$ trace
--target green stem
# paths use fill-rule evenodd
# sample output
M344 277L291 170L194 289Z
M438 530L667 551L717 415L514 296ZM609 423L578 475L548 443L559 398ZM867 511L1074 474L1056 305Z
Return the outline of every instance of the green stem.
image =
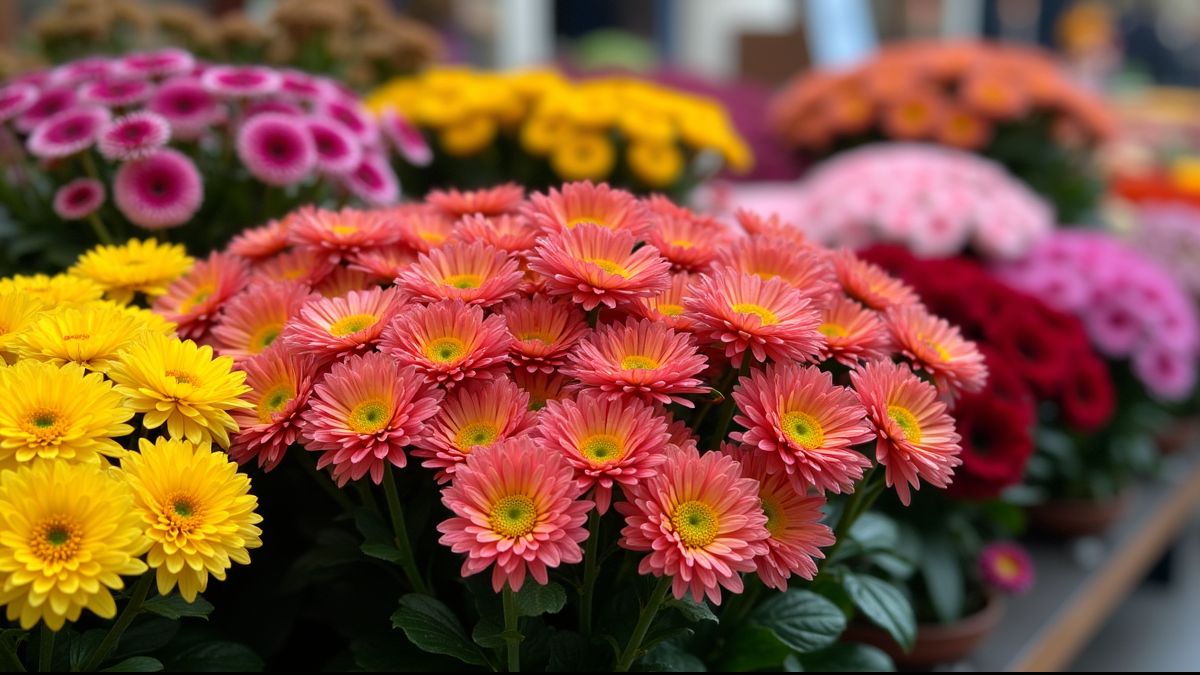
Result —
M87 672L96 671L117 645L122 635L139 613L155 577L152 572L146 572L141 576L131 592L131 597L116 621L102 641L81 669Z
M382 513L367 481L360 480L354 482L357 491L358 491L360 499L364 507L371 511L374 515L382 517Z
M587 312L587 323L590 328L595 329L598 323L598 320L601 307L598 305Z
M507 666L508 672L520 672L520 643L523 638L519 631L518 618L515 603L515 595L507 583L502 590L502 599L505 629L504 638L506 644Z
M861 515L867 511L883 491L885 483L882 479L876 480L877 466L868 472L859 486L847 501L833 529L835 541L825 552L825 558L820 562L819 571L823 572L844 540L848 537L850 530Z
M395 544L400 553L400 564L412 587L415 592L428 595L429 590L422 577L411 546L391 464L385 462L385 472L383 484L390 518L393 524Z
M16 653L6 640L0 639L0 666L4 667L4 672L26 672L26 670Z
M99 242L106 245L110 245L114 244L114 240L111 234L100 218L97 212L94 211L86 217L90 225Z
M661 606L671 585L671 577L663 575L659 580L647 604L643 607L633 633L630 638L615 667L615 672L627 672L640 654L641 646L651 625Z
M40 631L39 649L38 668L38 672L52 672L52 665L55 636L55 632L48 627L43 620Z
M591 635L594 590L599 571L599 557L598 544L600 529L600 516L597 508L593 508L589 515L589 533L585 551L584 560L583 586L581 590L579 613L580 632L585 636Z
M724 392L725 399L722 403L719 414L718 424L713 438L711 447L718 448L725 439L728 433L728 429L737 406L732 396L732 391L737 385L741 377L748 376L750 369L750 361L749 354L744 353L740 366L736 375L728 386L728 391Z
M300 459L299 463L327 495L343 509L348 516L354 518L355 507L351 499L333 483L331 478L316 468L316 459L310 452L303 450L299 453Z

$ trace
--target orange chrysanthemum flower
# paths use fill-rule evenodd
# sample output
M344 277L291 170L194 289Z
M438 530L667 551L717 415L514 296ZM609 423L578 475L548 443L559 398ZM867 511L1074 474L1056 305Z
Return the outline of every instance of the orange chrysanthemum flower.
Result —
M485 317L482 308L450 300L423 306L416 306L400 314L388 327L383 336L381 350L401 364L414 366L430 380L449 388L463 382L478 379L490 379L502 371L512 338L501 315Z
M849 367L856 367L860 362L884 358L890 354L891 344L887 330L877 313L838 293L822 310L821 323L818 329L825 338L825 345L818 359L822 361L832 358Z
M677 216L658 215L650 220L652 224L646 235L646 242L655 247L663 257L670 261L675 271L703 272L709 268L721 250L731 237L724 225L711 218L696 216L681 217Z
M975 343L963 338L959 329L943 319L928 313L923 306L890 307L883 316L892 341L901 354L917 368L929 374L940 392L952 398L959 393L971 393L981 391L987 381L987 369L984 357Z

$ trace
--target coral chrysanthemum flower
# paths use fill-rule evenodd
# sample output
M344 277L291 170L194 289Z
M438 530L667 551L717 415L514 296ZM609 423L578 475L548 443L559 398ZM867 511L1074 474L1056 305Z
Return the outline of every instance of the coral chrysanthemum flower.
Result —
M11 367L0 369L0 389L5 393L0 399L0 465L12 467L13 462L24 463L38 458L94 462L99 455L120 456L124 451L113 438L129 434L134 430L127 422L134 413L123 405L121 396L100 373L88 373L81 366L71 363L63 366L31 360L22 360Z
M227 248L228 252L251 261L263 260L283 251L290 245L288 219L282 220L272 220L261 226L244 230L232 239Z
M422 464L425 468L438 470L437 479L439 483L449 482L458 466L470 453L508 438L517 436L532 430L534 417L528 407L530 396L510 380L498 379L475 382L455 389L447 398L422 437L416 441L417 450L412 451L414 456L425 458Z
M634 400L616 400L586 392L574 400L548 402L538 418L537 435L541 437L543 447L558 451L573 467L581 491L594 490L591 495L601 516L607 511L612 501L614 485L631 486L654 475L657 467L665 461L665 451L669 438L667 420L648 405Z
M677 403L689 408L695 405L684 394L705 393L708 389L697 376L706 368L707 358L699 354L690 334L673 330L664 324L647 319L630 318L623 324L609 324L599 328L581 342L571 355L571 363L561 371L578 379L583 386L597 390L609 398L635 397L648 403L666 405Z
M87 278L68 273L49 276L45 274L17 275L0 279L0 294L18 292L30 295L48 308L99 301L105 295L105 289L97 282Z
M730 237L724 226L714 219L695 216L680 217L676 216L658 215L651 220L652 225L646 234L646 241L657 249L664 258L671 262L674 270L683 271L703 272L710 266Z
M313 297L311 291L303 284L292 282L262 282L253 285L235 296L228 302L212 333L217 352L224 356L229 356L239 363L266 350L282 333L288 321L297 315L301 307Z
M887 329L880 318L875 312L844 296L838 294L828 301L822 311L819 332L825 337L826 343L819 357L821 361L832 358L849 367L855 367L858 363L888 357L891 345Z
M238 429L228 411L251 406L240 398L250 389L244 385L245 373L233 370L233 360L227 357L214 357L213 348L150 333L124 352L119 362L112 365L108 374L125 400L126 407L143 414L143 427L156 430L165 423L170 436L198 443L213 440L223 447L229 446L229 433Z
M693 332L725 347L724 354L739 368L745 353L748 349L756 360L812 360L824 347L824 337L818 332L820 317L811 300L781 279L764 280L757 276L727 268L719 268L712 272L700 276L692 284L684 301L687 312L696 322Z
M835 385L829 372L793 363L776 363L740 379L732 394L739 412L733 419L747 431L730 434L733 439L770 455L770 469L776 473L786 473L797 492L804 493L812 486L823 492L853 491L854 484L872 464L868 458L853 450L851 446L871 440L871 430L865 418L866 412L852 391Z
M529 411L540 411L551 401L566 400L572 398L576 392L570 387L571 379L559 373L530 372L523 369L515 369L512 374L513 382L530 396L528 405Z
M382 482L386 462L401 468L408 464L404 448L412 444L426 431L428 420L437 412L444 393L428 384L415 367L402 365L381 353L374 352L364 355L355 355L338 363L315 385L308 410L303 416L303 432L308 450L323 453L318 461L318 469L332 465L332 476L339 486L368 475L377 484Z
M313 299L300 308L299 312L284 329L280 339L290 348L315 355L322 364L352 353L363 353L374 348L388 324L404 304L402 297L396 288L382 289L376 288L366 291L353 291L342 297Z
M509 257L505 252L483 243L450 243L419 256L418 261L400 274L395 283L410 296L420 301L460 300L469 304L489 307L515 296L524 277L516 260Z
M894 486L902 504L909 505L911 487L918 490L921 478L938 488L945 488L952 480L954 467L961 465L959 436L955 431L953 418L949 415L934 386L918 378L907 365L885 361L872 362L850 373L853 386L864 406L878 440L876 446L876 459L885 467L887 486Z
M326 298L337 298L345 296L352 292L372 290L378 287L372 274L359 269L342 266L338 266L313 287L314 291Z
M500 312L505 319L513 340L510 350L513 367L531 372L541 371L547 373L554 372L565 363L567 354L589 330L583 314L575 305L554 300L538 294L531 297L518 299L504 306Z
M501 315L492 315L485 319L483 309L456 301L444 301L430 305L415 307L400 314L385 331L380 349L404 365L414 365L429 379L450 388L461 382L477 379L490 379L503 369L512 338Z
M766 280L778 278L797 289L805 296L820 304L839 289L832 265L825 253L810 247L798 247L793 243L779 237L753 236L737 240L731 245L718 251L718 265L732 268L740 272L752 274Z
M629 192L612 188L607 183L595 184L588 181L565 183L560 190L552 188L546 193L534 193L522 212L547 234L572 229L581 224L587 224L613 231L625 231L637 239L650 225L650 212Z
M881 311L893 306L915 305L920 303L919 295L909 286L900 280L890 275L877 265L858 258L852 251L839 251L831 257L839 284L847 295L868 308Z
M146 323L136 315L115 305L98 302L74 307L70 306L44 313L20 334L14 350L23 358L45 361L59 365L72 362L92 371L105 372L119 357L120 352L138 338L147 327Z
M959 329L943 319L928 313L923 306L892 307L885 312L884 319L892 341L903 356L911 361L914 367L929 374L940 392L950 397L962 392L973 393L982 390L987 380L987 366L983 355L974 343L963 338Z
M154 239L139 240L131 239L123 245L104 245L95 247L83 254L69 271L73 275L91 280L101 285L108 297L118 303L126 304L133 300L135 293L140 292L151 298L164 294L171 283L191 269L194 261L180 244L163 244Z
M740 574L756 570L755 558L768 552L767 540L769 536L756 482L741 476L740 464L724 454L711 452L700 455L694 449L668 450L666 461L653 476L627 488L627 501L616 504L616 508L626 519L619 543L624 549L649 553L639 563L639 573L671 577L673 595L680 600L688 593L699 603L706 596L715 604L721 604L721 586L736 594L744 590Z
M540 232L526 217L517 215L507 215L488 217L475 215L466 217L459 221L454 231L454 236L461 241L470 242L483 242L510 253L527 253L533 250Z
M818 571L815 560L825 557L819 548L832 545L836 540L829 527L821 523L825 498L798 492L785 475L771 472L769 456L750 448L733 449L730 445L722 449L740 463L743 477L757 480L759 497L766 520L765 526L770 535L767 540L768 552L756 558L757 574L766 587L787 591L789 579L793 574L811 581Z
M684 272L672 274L670 286L653 296L639 298L625 307L633 315L662 322L676 330L690 331L695 325L694 319L685 313L684 298L691 283L697 277Z
M244 464L255 458L264 471L271 471L281 462L289 447L299 439L302 428L301 411L306 408L317 370L316 360L310 355L297 353L279 345L243 362L240 366L246 373L246 385L251 389L244 398L253 408L235 410L232 414L239 430L232 439L229 455L240 464Z
M540 239L529 265L532 270L547 277L545 284L547 292L553 295L566 295L589 311L602 304L610 308L644 297L653 296L668 286L670 263L659 255L654 247L642 247L635 250L635 238L626 231L612 231L587 222Z
M273 256L258 264L253 269L254 278L263 280L295 282L313 286L322 281L336 268L336 263L316 250L308 249L297 249Z
M150 568L156 570L158 594L166 596L177 586L182 599L193 603L198 593L205 591L210 576L223 581L233 563L250 564L249 549L261 547L260 515L256 513L258 500L250 491L250 481L224 453L212 450L210 445L160 437L153 443L146 439L139 440L139 453L129 453L120 461L134 494L134 512L140 516L151 545L147 557Z
M540 584L548 584L548 569L582 561L583 553L579 545L589 536L584 525L593 503L582 499L570 466L557 454L545 452L527 437L517 437L474 451L457 470L454 482L442 492L442 503L456 515L436 526L441 535L439 543L450 547L453 552L467 554L460 573L463 577L479 573L492 566L492 587L498 593L506 586L514 591L520 590L527 574Z
M404 244L394 244L388 246L361 252L352 257L350 263L350 269L366 272L377 281L390 283L418 259L415 251Z
M515 213L524 198L524 187L515 183L509 182L489 188L470 191L460 191L456 189L438 190L430 191L426 198L426 202L440 210L445 215L456 220L465 216L478 215L489 217Z
M305 207L289 217L289 238L292 244L317 251L334 262L350 257L356 253L394 243L399 237L398 229L379 212L350 209L336 211Z
M46 306L41 301L31 294L21 291L0 292L0 360L15 360L16 349L23 332L36 322Z
M60 630L66 621L77 621L85 608L102 618L113 618L117 608L111 592L125 587L119 576L139 575L148 568L138 557L148 548L140 517L133 507L133 496L126 482L95 463L79 464L63 462L42 462L0 475L0 604L6 605L7 620L18 621L25 631L42 621L52 630Z
M818 247L796 226L783 220L777 212L765 217L759 213L743 209L737 209L734 214L737 221L747 233L751 235L750 239L754 240L767 239L781 239L789 242L791 248L806 250L813 252L818 252Z
M249 273L244 261L229 254L213 252L206 261L199 262L183 277L177 280L168 288L167 292L156 299L153 306L154 310L177 325L176 330L180 337L201 340L207 337L226 301L245 286Z
M447 217L437 210L425 204L409 204L395 207L384 212L386 216L398 230L401 242L418 252L425 253L446 243L454 233L454 221Z

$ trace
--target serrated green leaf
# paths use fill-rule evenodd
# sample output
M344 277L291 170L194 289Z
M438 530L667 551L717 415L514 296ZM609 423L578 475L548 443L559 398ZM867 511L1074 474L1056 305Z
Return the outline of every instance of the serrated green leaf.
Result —
M855 605L864 617L890 634L897 643L906 650L911 649L916 633L916 623L914 611L908 599L896 586L875 577L847 572L843 576L844 587Z
M840 643L821 651L802 656L799 660L803 663L804 669L810 672L892 672L896 669L890 657L880 649L869 645L849 643Z
M101 672L161 672L164 668L162 663L154 658L146 656L135 656L126 659L112 666L101 669Z
M214 606L198 594L194 601L189 604L177 591L165 596L157 596L146 601L143 605L144 610L174 621L186 617L207 619L209 614L214 610Z
M682 599L671 599L664 603L665 607L674 609L680 613L683 617L692 622L697 622L710 621L715 623L719 623L719 619L705 601L697 602L689 596L686 596Z
M773 596L759 606L752 615L752 620L769 629L785 644L795 650L804 653L824 648L834 643L846 627L846 618L840 609L828 599L808 591L794 589Z
M523 585L520 591L516 593L515 603L518 616L534 617L544 614L555 614L561 611L566 604L567 596L565 589L559 584L555 582L551 582L545 585L541 585L531 582Z
M444 604L432 597L416 593L406 595L400 599L400 609L392 615L391 619L394 627L401 629L412 643L421 649L433 653L447 655L469 664L481 666L486 665L486 660L476 645L470 640L457 616Z

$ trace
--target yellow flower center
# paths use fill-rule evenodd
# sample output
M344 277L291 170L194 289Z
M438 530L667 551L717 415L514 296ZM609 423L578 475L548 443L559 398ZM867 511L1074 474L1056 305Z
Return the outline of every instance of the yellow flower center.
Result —
M281 274L282 279L292 281L298 280L307 275L308 271L300 266L295 268L288 268L283 270Z
M585 261L594 265L607 273L619 276L626 279L630 278L631 274L626 268L615 262L607 259L597 258L589 258Z
M621 365L622 370L654 370L658 369L660 365L658 361L648 356L632 355L623 358Z
M682 305L666 303L659 303L657 306L657 311L664 316L681 316L684 312L684 308Z
M920 124L925 122L929 116L929 111L924 103L920 102L912 102L903 106L901 112L901 117L910 124Z
M261 353L275 341L284 327L282 323L271 323L261 327L254 333L248 346L250 351L254 353Z
M537 520L537 511L536 506L531 498L525 495L509 495L496 501L492 507L489 517L489 523L494 531L506 538L518 538L528 535L535 527Z
M616 462L624 457L626 449L621 439L610 434L596 434L584 438L579 445L580 454L594 464L603 465Z
M356 314L346 316L338 320L329 326L328 332L333 336L339 337L354 334L374 326L378 320L378 316L371 314Z
M261 422L268 423L272 421L274 414L282 412L295 396L295 391L290 383L282 383L264 392L257 407L258 417Z
M681 503L676 507L671 515L671 522L681 541L687 548L703 548L715 540L719 532L719 518L715 509L708 504L697 500L692 500Z
M391 409L384 400L369 400L359 404L352 409L347 420L348 427L357 434L374 434L385 428L391 419Z
M827 337L845 337L849 334L845 327L839 324L831 323L824 323L817 329L821 334Z
M888 415L901 429L907 441L914 443L920 443L922 435L920 426L916 418L911 411L901 406L893 405L888 407Z
M918 334L917 339L929 349L937 353L939 357L942 361L949 361L951 356L948 350L943 347L942 344L928 339L923 334Z
M823 427L817 419L806 413L799 411L789 411L782 414L780 423L785 436L794 443L808 450L819 448L823 445L825 439Z
M467 346L462 340L452 337L443 337L431 341L424 350L427 358L434 362L441 364L450 364L462 359L467 350Z
M175 492L162 501L164 508L159 520L160 526L164 526L171 537L190 534L192 530L201 524L201 509L197 499L193 495L183 492Z
M21 426L24 431L35 437L42 443L48 443L56 441L64 433L65 421L59 412L45 408L40 408L29 412L25 417Z
M200 382L196 376L188 372L174 369L169 369L165 371L166 375L174 379L181 384L188 384L198 388Z
M673 246L685 249L691 249L694 245L692 241L685 239L677 239L672 241L669 243Z
M427 243L435 246L443 243L446 239L446 235L437 231L427 230L425 231L418 231L418 237Z
M329 231L339 236L344 236L356 233L360 230L357 226L339 224L331 227Z
M211 285L205 285L200 287L189 297L182 302L179 307L179 312L183 313L187 313L207 300L213 293L216 289Z
M80 549L82 534L79 524L71 517L57 515L49 517L34 525L29 542L33 555L42 561L48 563L62 563L72 560Z
M464 452L478 446L489 446L496 440L499 434L499 430L495 425L484 422L476 422L465 425L458 433L455 438L455 447Z
M474 274L460 274L448 276L443 279L443 284L458 289L475 289L480 287L482 283L482 276Z
M785 515L783 509L772 498L761 497L761 505L767 520L765 527L773 538L778 539L785 529L786 525Z
M566 225L568 229L572 229L578 225L583 224L589 224L608 229L612 228L611 224L603 220L590 216L582 216L574 218L568 220Z
M738 303L730 305L734 312L745 315L752 315L758 317L763 327L780 323L775 313L763 306L751 303Z
M543 331L530 330L528 331L522 331L517 334L517 339L520 341L536 341L545 344L551 344L555 341L554 337L547 332Z
M1012 556L1006 555L1000 555L994 559L994 569L1003 579L1014 580L1020 577L1021 573L1021 566Z

